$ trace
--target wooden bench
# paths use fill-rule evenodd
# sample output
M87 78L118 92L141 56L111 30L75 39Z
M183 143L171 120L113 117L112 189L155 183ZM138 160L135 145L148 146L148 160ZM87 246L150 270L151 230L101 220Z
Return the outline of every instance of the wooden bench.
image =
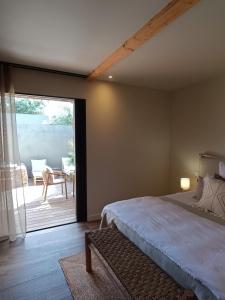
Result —
M108 227L100 230L96 230L85 233L86 265L86 272L92 272L91 255L92 250L98 257L105 267L108 273L118 286L124 295L125 299L148 299L155 300L159 299L172 300L178 299L183 300L189 299L187 300L197 299L192 291L184 289L159 267L147 256L138 249L134 244L115 228Z

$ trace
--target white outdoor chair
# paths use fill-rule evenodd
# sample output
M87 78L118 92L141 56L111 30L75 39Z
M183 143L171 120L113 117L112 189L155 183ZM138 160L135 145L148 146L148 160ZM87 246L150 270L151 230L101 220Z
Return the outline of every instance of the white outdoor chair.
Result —
M73 164L71 164L71 158L67 157L62 157L62 173L67 175L70 180L72 180L73 188L73 198L75 195L75 186L76 176L76 172L75 165Z
M70 173L72 170L74 173L75 169L75 165L73 164L71 164L71 158L67 157L62 157L62 171L65 173Z
M46 166L45 165L44 171L43 169L42 173L44 184L42 196L44 196L44 201L46 201L47 195L48 186L50 185L54 185L61 184L62 190L62 194L63 192L63 185L65 185L65 189L66 199L68 199L67 190L67 185L66 174L59 174L59 172L54 172L50 167ZM56 175L60 178L55 178L55 176Z
M36 185L37 182L41 182L42 184L43 180L43 177L42 172L45 167L47 163L47 160L46 159L42 159L40 160L31 160L32 169L33 183Z

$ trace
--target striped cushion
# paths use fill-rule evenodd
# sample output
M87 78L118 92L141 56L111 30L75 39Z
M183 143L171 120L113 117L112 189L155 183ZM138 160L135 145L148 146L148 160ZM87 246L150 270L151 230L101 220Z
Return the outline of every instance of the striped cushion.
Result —
M204 185L202 198L200 200L197 205L199 207L212 212L218 215L219 216L225 216L225 182L221 180L217 180L217 179L206 176L204 179Z

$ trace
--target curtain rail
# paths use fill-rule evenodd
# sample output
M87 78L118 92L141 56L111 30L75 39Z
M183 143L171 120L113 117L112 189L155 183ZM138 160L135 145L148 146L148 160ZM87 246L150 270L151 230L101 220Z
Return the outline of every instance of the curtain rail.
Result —
M71 72L61 71L53 69L44 68L28 65L18 64L10 62L4 61L0 61L0 63L7 64L12 67L17 68L31 70L43 72L51 73L60 75L76 77L80 78L84 78L84 79L88 77L88 75L76 73Z

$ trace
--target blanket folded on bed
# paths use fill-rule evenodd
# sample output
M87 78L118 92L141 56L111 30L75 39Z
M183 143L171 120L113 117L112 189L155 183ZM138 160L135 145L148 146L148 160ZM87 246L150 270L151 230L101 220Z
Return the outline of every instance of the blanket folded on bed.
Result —
M144 253L150 257L176 280L185 287L193 290L199 299L225 299L225 229L224 225L194 211L194 209L187 209L170 200L165 198L161 199L156 197L142 197L113 203L104 207L102 214L103 219L102 224L106 224L115 223L119 230L124 234L141 249Z

